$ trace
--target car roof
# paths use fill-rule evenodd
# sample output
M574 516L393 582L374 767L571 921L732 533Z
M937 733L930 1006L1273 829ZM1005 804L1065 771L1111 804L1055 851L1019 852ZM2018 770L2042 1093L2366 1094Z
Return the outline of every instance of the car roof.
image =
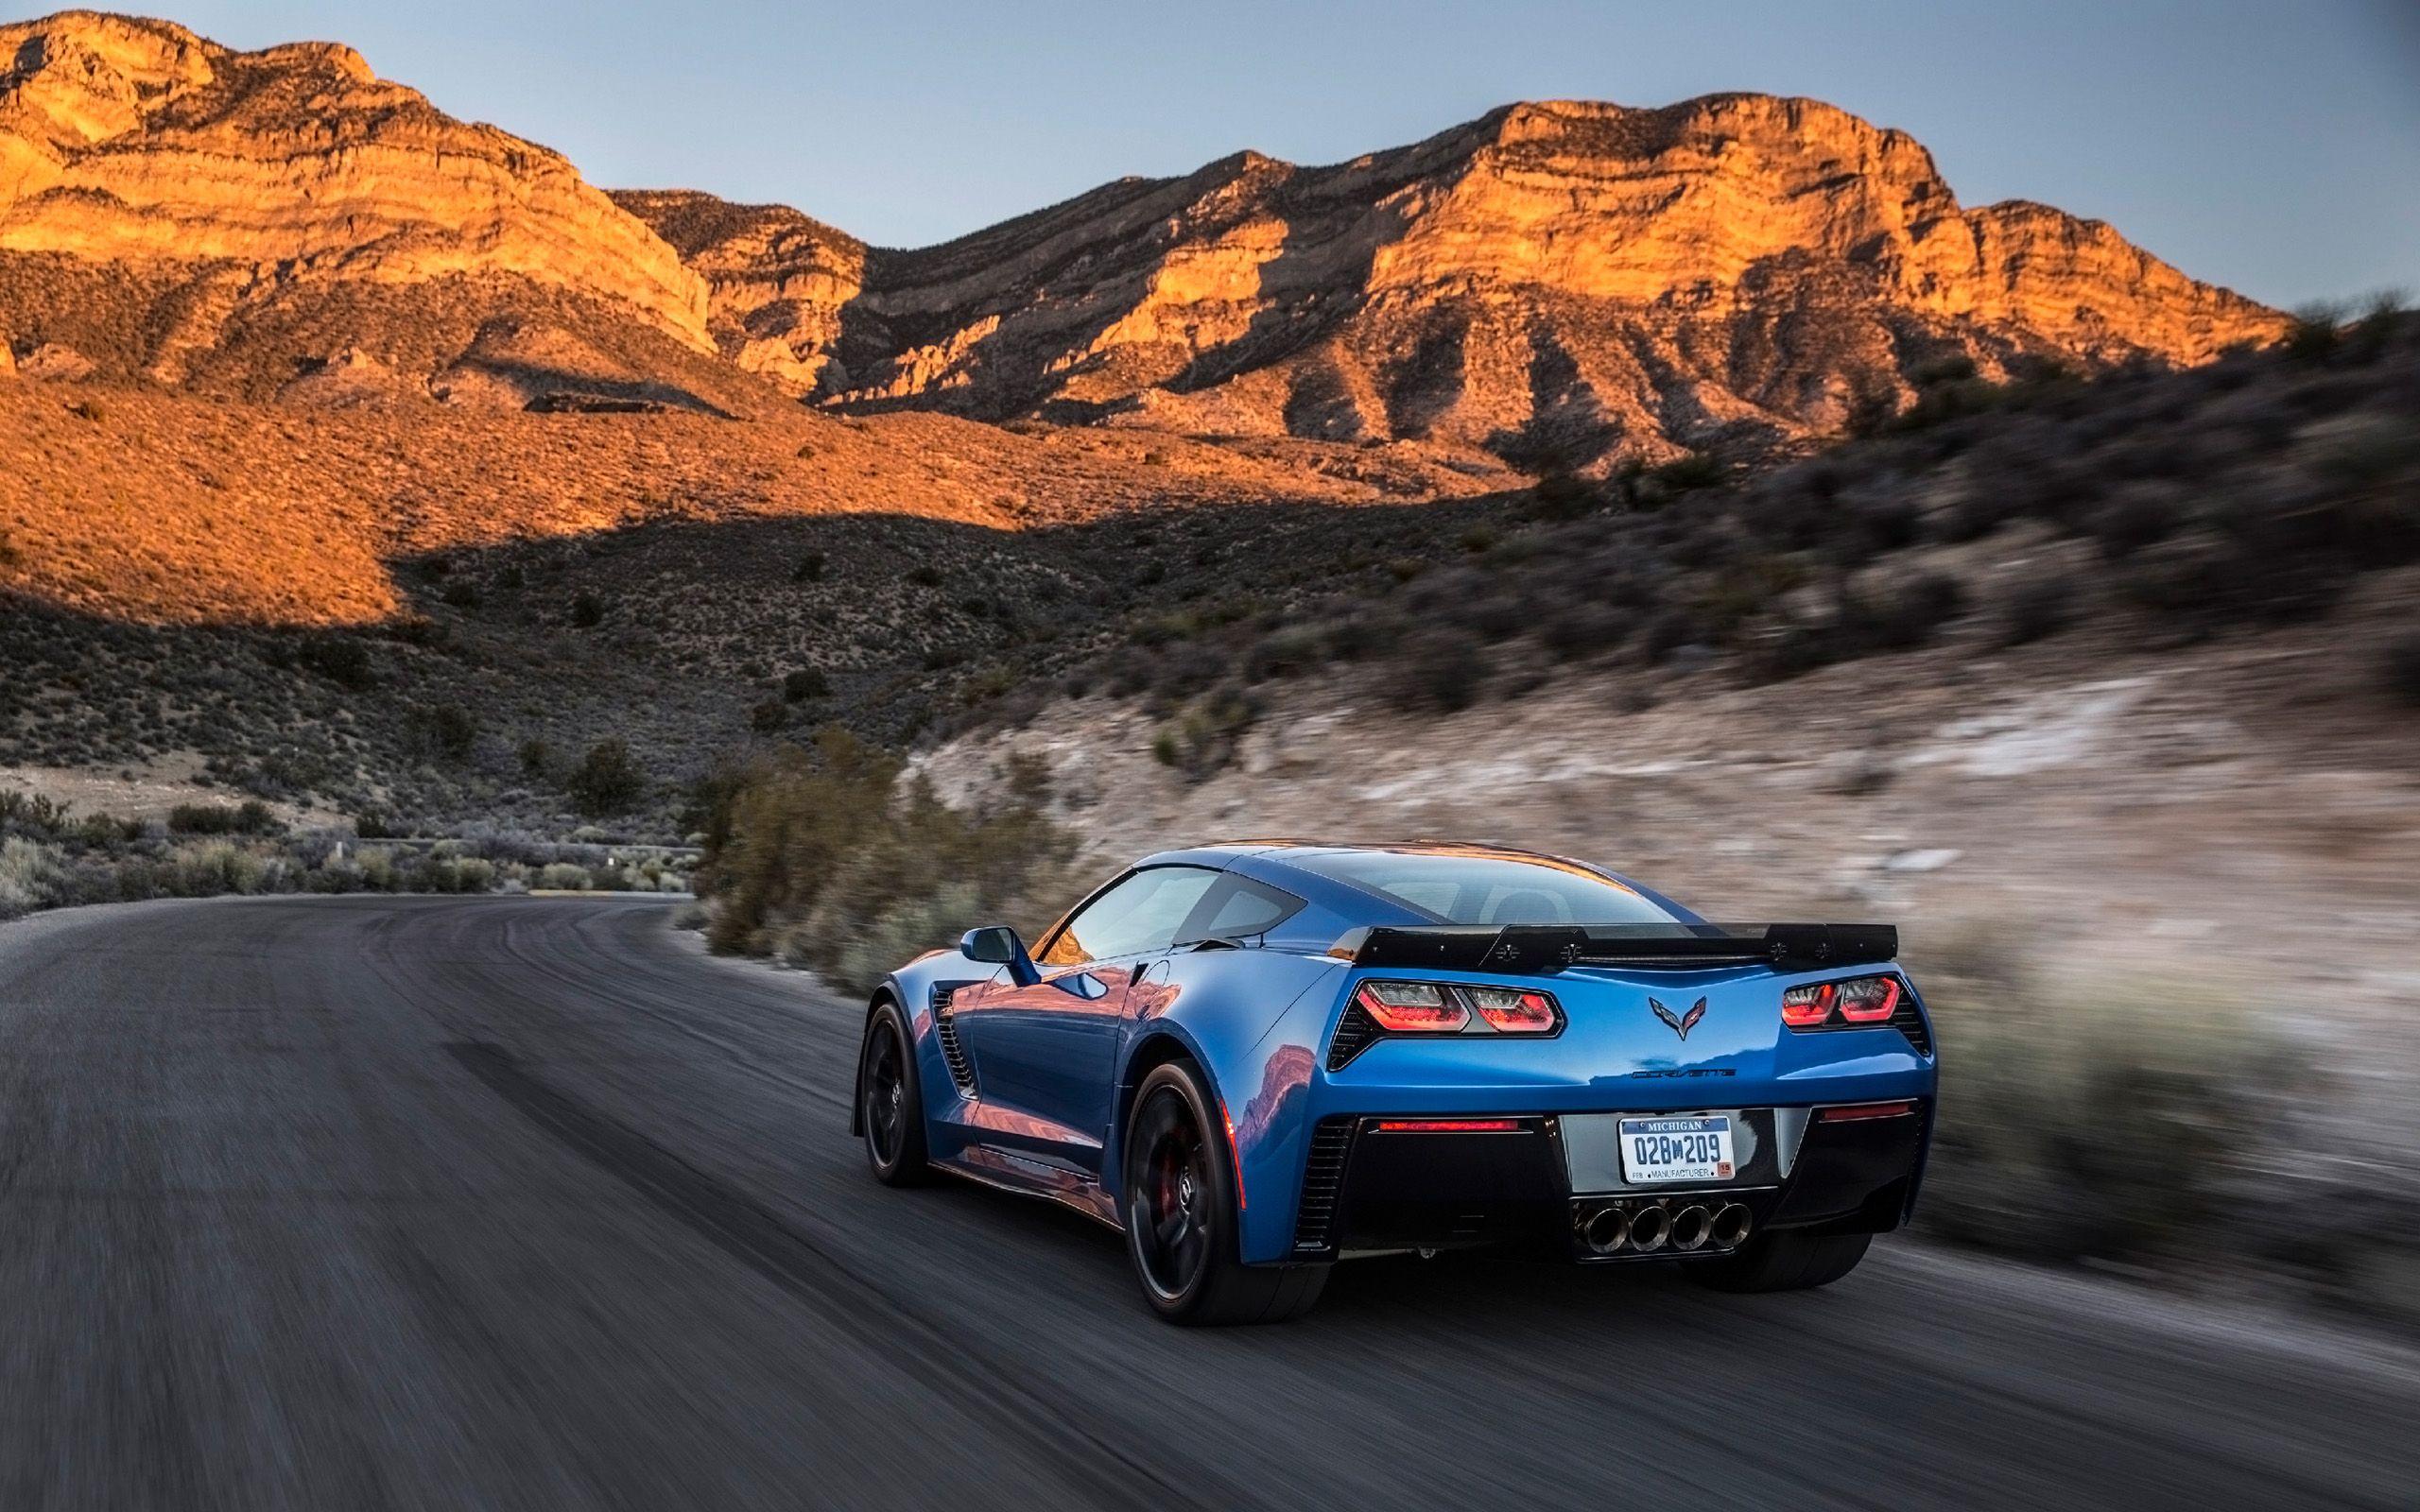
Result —
M1363 923L1426 923L1425 916L1369 891L1301 865L1325 855L1362 853L1401 853L1502 860L1585 873L1641 895L1685 921L1697 921L1697 916L1681 903L1634 880L1594 864L1542 851L1487 842L1461 841L1347 842L1301 838L1270 838L1229 841L1159 852L1136 861L1135 867L1185 864L1233 870L1306 896Z

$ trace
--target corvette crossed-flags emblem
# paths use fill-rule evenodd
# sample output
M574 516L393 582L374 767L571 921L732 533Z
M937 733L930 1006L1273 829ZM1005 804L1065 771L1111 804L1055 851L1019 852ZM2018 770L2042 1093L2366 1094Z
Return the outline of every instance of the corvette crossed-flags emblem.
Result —
M1683 1015L1677 1015L1659 1000L1651 997L1648 1004L1656 1017L1668 1026L1684 1040L1706 1014L1708 1004L1706 998L1702 997Z

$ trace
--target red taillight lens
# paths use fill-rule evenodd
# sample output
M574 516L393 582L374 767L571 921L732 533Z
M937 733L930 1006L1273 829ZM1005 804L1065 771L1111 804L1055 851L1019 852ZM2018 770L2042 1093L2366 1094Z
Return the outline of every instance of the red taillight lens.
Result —
M1384 1030L1399 1033L1452 1033L1466 1027L1471 1020L1467 1009L1443 988L1434 984L1396 982L1364 982L1357 990L1356 1001Z
M1797 987L1787 989L1782 1000L1781 1013L1785 1023L1794 1027L1813 1027L1827 1022L1831 1016L1838 991L1837 984L1825 984Z
M1914 1112L1915 1105L1912 1101L1889 1102L1837 1106L1821 1108L1816 1114L1818 1122L1826 1123L1852 1122L1904 1116Z
M1780 1013L1785 1023L1794 1028L1815 1028L1837 1022L1846 1024L1875 1024L1889 1022L1899 1004L1903 988L1893 976L1870 976L1836 982L1790 988L1784 992Z
M1839 985L1838 1010L1842 1019L1853 1023L1881 1022L1891 1018L1899 1001L1900 988L1895 978L1885 976L1858 978Z
M1415 1119L1411 1120L1382 1120L1376 1125L1376 1131L1382 1133L1498 1133L1522 1131L1522 1124L1512 1119Z
M1540 991L1494 988L1475 988L1467 990L1481 1018L1497 1032L1511 1034L1544 1034L1553 1032L1557 1025L1557 1011L1551 998Z

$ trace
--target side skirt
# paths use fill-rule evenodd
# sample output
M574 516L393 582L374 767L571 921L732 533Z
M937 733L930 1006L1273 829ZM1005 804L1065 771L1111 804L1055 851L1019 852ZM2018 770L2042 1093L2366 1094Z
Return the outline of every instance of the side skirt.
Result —
M969 1145L954 1157L934 1160L934 1164L972 1182L1004 1192L1056 1202L1118 1233L1125 1231L1115 1203L1098 1183L1074 1171L1040 1160L985 1146Z

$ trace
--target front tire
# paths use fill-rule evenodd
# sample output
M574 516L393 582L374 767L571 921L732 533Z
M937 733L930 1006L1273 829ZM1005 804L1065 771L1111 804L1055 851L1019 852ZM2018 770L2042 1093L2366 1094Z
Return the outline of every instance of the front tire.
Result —
M1737 1254L1718 1260L1685 1263L1682 1268L1694 1280L1714 1290L1742 1294L1806 1290L1827 1285L1846 1276L1862 1260L1873 1235L1863 1233L1824 1235L1783 1231L1755 1236Z
M1283 1321L1309 1310L1324 1285L1326 1265L1250 1266L1240 1263L1234 1160L1197 1072L1187 1063L1172 1061L1150 1072L1136 1093L1124 1140L1124 1223L1130 1255L1148 1303L1167 1321L1190 1326L1219 1326Z
M911 1034L897 1005L886 999L871 1012L859 1061L857 1109L870 1166L876 1179L894 1187L921 1185L929 1176L925 1122Z

